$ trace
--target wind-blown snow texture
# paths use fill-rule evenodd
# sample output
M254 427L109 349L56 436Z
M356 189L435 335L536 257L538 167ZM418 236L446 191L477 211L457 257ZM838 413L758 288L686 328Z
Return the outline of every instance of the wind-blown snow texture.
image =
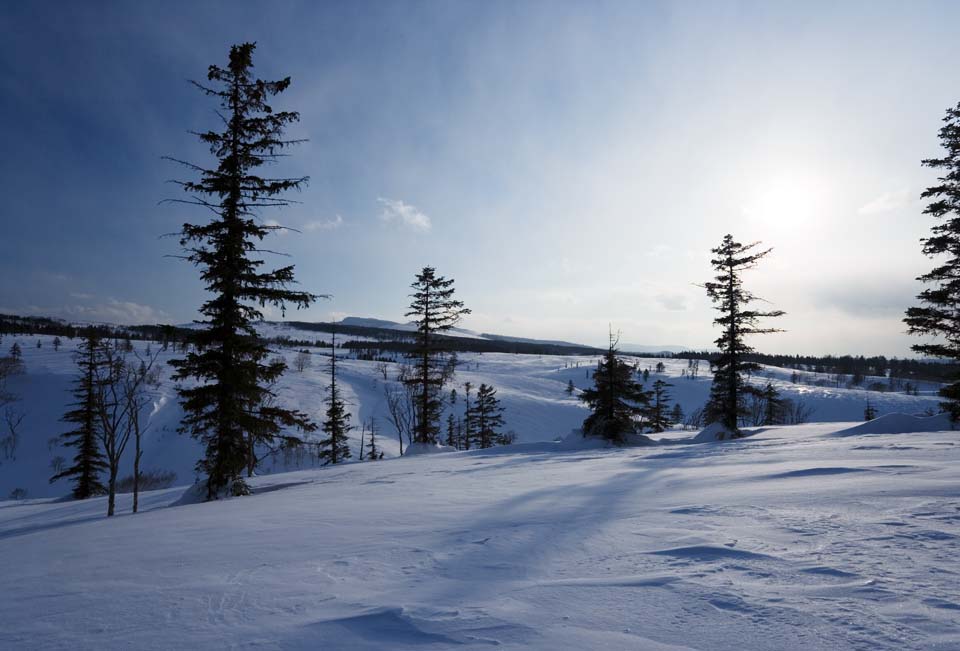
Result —
M103 498L71 503L43 500L0 503L0 649L141 649L218 648L375 650L442 649L699 649L705 651L791 649L917 650L960 648L960 603L955 565L960 523L960 453L956 431L832 436L847 423L768 428L739 441L708 444L679 443L628 449L534 443L487 451L437 454L258 477L251 497L165 508L183 495L183 487L149 493L144 513L105 520ZM117 508L127 512L126 495Z

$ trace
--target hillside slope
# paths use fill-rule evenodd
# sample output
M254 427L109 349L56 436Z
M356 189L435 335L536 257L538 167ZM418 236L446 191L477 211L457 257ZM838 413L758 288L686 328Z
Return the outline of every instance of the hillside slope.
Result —
M448 388L456 388L461 397L449 409L459 416L463 411L463 383L494 385L505 408L506 431L513 430L520 442L549 441L566 435L581 424L587 413L576 396L565 393L569 380L579 389L592 385L590 376L598 358L586 356L485 354L461 354L455 382ZM54 439L66 429L59 420L71 401L70 386L76 371L72 354L79 340L65 340L59 351L54 351L50 336L4 336L4 351L16 340L22 347L27 373L11 381L11 389L23 398L18 408L26 414L16 458L0 459L0 500L19 487L32 497L61 496L70 490L64 481L51 485L46 479L54 474L50 466L53 457L71 458L73 454ZM792 384L788 370L769 367L752 381L762 383L770 379L791 399L804 402L811 410L810 420L819 422L860 420L868 398L882 414L895 412L916 413L937 408L932 386L919 396ZM143 459L144 468L176 472L178 484L194 481L194 466L202 451L198 443L176 431L182 416L166 362L175 356L172 349L161 356L162 384L154 393ZM397 456L400 448L388 421L384 385L395 382L399 364L386 364L387 382L383 378L379 363L344 358L338 366L344 394L357 429L352 433L355 458L359 452L360 423L376 418L380 431L379 442L387 456ZM294 370L295 349L277 347L276 354L285 356L291 368L276 388L282 401L311 415L317 423L323 420L325 389L328 383L326 364L329 349L312 349L311 365L301 373ZM674 384L670 392L687 414L706 403L711 379L703 369L695 380L682 377L687 367L687 360L662 360L666 367L663 375L652 374L650 379L662 378ZM314 462L307 455L301 458L270 457L259 470L265 473L308 467ZM641 367L653 369L659 360L636 358ZM122 464L124 476L131 471L131 457ZM133 342L141 352L148 342Z

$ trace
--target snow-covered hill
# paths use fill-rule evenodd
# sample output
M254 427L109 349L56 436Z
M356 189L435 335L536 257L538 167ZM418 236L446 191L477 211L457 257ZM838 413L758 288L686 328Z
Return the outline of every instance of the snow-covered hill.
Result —
M118 517L105 520L103 499L73 502L41 501L0 502L0 649L187 649L476 650L480 649L702 651L830 650L893 651L960 648L960 599L953 570L960 531L960 448L956 432L883 433L941 427L896 416L848 432L849 423L770 428L742 441L623 449L533 443L486 451L422 456L280 474L253 479L255 496L174 507L184 488L147 494L147 512L127 516L129 503L121 498Z
M462 395L464 382L493 384L505 408L506 430L513 430L520 442L550 441L566 435L581 424L587 413L576 396L565 393L569 380L579 389L589 386L597 357L584 356L487 354L460 354L461 365L452 388L457 388L460 396L452 408L458 415L463 409ZM48 484L53 458L73 456L55 440L66 429L59 419L72 399L69 388L76 371L72 354L79 340L66 340L58 352L53 349L51 337L5 336L2 343L4 353L16 340L22 347L27 374L12 379L10 388L24 399L17 407L26 414L15 459L0 459L0 500L19 487L32 497L61 496L70 490L64 482ZM860 421L868 398L881 414L896 412L917 413L936 408L935 386L924 386L920 396L791 383L789 370L770 367L753 379L760 384L770 378L786 396L809 407L811 421ZM144 468L176 472L178 484L194 481L194 465L201 455L199 444L176 431L182 417L166 362L176 354L171 350L161 355L162 381L154 396L143 460ZM395 381L398 364L386 364L387 380L383 379L381 363L344 359L338 366L344 394L356 425L375 418L380 430L380 442L387 456L397 456L400 447L388 422L384 386ZM324 391L327 385L326 362L329 349L312 349L311 365L302 372L294 370L295 349L277 348L277 354L286 356L290 369L277 388L282 401L322 421ZM663 375L651 374L651 381L659 377L673 383L671 393L687 414L705 404L711 379L704 361L697 379L686 378L687 360L637 359L641 368L655 369L658 360L666 364ZM260 472L273 472L310 466L311 459L277 457L267 461ZM360 445L359 428L353 432L355 457ZM129 474L133 461L124 461L122 475ZM142 352L147 342L132 342ZM265 333L275 337L278 331L274 328Z

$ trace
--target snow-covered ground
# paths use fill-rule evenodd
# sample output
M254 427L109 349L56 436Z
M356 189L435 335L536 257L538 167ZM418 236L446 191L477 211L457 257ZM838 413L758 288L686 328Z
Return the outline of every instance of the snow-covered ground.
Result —
M597 357L499 354L461 354L455 381L448 387L458 389L458 402L449 408L458 415L462 415L464 382L493 384L505 408L506 430L514 430L520 442L551 441L580 426L587 412L576 396L565 393L569 380L579 389L592 385L589 376L596 364ZM72 459L72 450L64 449L55 438L67 429L59 420L72 400L70 389L76 370L72 354L80 340L64 340L59 352L53 349L51 337L25 336L4 336L0 348L4 354L15 340L21 345L27 373L12 379L9 387L23 399L16 407L25 414L15 458L0 458L0 500L19 487L31 497L50 497L66 495L70 487L63 481L50 485L46 479L54 474L50 464L56 456ZM860 421L868 399L880 413L920 413L938 406L933 386L924 386L920 396L791 383L791 370L769 367L752 380L760 384L770 379L793 401L803 401L811 410L810 421ZM162 384L154 393L154 403L146 435L143 461L144 469L176 472L178 484L194 481L194 467L202 452L198 443L176 431L182 416L166 362L177 354L171 350L161 355ZM357 429L352 433L355 458L359 451L360 423L376 418L380 433L378 441L387 456L397 456L400 447L387 419L384 384L394 383L400 365L387 363L387 382L377 362L344 359L338 364L339 378ZM311 365L301 373L294 370L295 349L277 348L277 353L285 356L291 368L277 387L282 401L311 415L319 423L323 418L329 349L312 349ZM701 363L699 376L692 380L684 376L688 361L666 359L663 376L652 372L650 381L659 378L672 382L671 394L687 414L706 403L711 379L706 361ZM278 456L265 462L260 472L276 472L310 464L310 459L285 459ZM266 324L264 335L299 337L300 330L285 330L274 324ZM638 359L641 368L655 369L658 359ZM130 474L133 458L123 461L121 475ZM324 333L309 333L308 339L330 340ZM668 437L687 437L687 432L673 432ZM132 342L143 353L146 342Z
M405 650L412 649L741 650L800 649L890 651L960 648L960 596L955 565L960 524L960 447L956 431L888 434L884 431L942 428L944 421L888 417L844 433L853 423L769 428L741 441L622 449L533 442L489 451L429 455L279 474L254 479L255 496L173 507L184 487L147 494L146 512L130 516L124 498L114 519L105 520L103 499L75 502L36 500L0 502L0 649L260 649Z

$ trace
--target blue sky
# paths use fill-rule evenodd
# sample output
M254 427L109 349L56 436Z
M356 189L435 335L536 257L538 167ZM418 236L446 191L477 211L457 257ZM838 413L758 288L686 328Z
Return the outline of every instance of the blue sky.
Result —
M264 216L303 231L277 236L270 246L291 254L303 287L334 297L288 318L327 320L349 315L401 319L414 273L427 264L456 279L459 294L475 312L464 325L481 331L601 343L611 322L627 342L701 347L715 339L710 306L698 284L710 277L709 250L729 231L742 241L762 240L776 250L747 282L788 314L780 324L789 331L754 342L763 351L907 354L910 342L899 319L920 287L912 279L928 267L917 243L929 227L918 195L936 176L918 161L940 153L936 132L946 108L960 101L955 71L960 54L958 3L496 2L5 3L0 10L0 118L3 124L0 310L84 319L134 322L191 321L205 295L194 270L175 258L177 240L160 236L204 215L159 200L180 196L167 180L185 175L165 155L209 163L208 153L186 132L214 126L213 106L185 81L203 78L207 65L224 62L230 43L257 41L256 69L264 78L293 77L278 106L301 112L302 121L289 135L310 138L281 169L311 176L296 205Z

